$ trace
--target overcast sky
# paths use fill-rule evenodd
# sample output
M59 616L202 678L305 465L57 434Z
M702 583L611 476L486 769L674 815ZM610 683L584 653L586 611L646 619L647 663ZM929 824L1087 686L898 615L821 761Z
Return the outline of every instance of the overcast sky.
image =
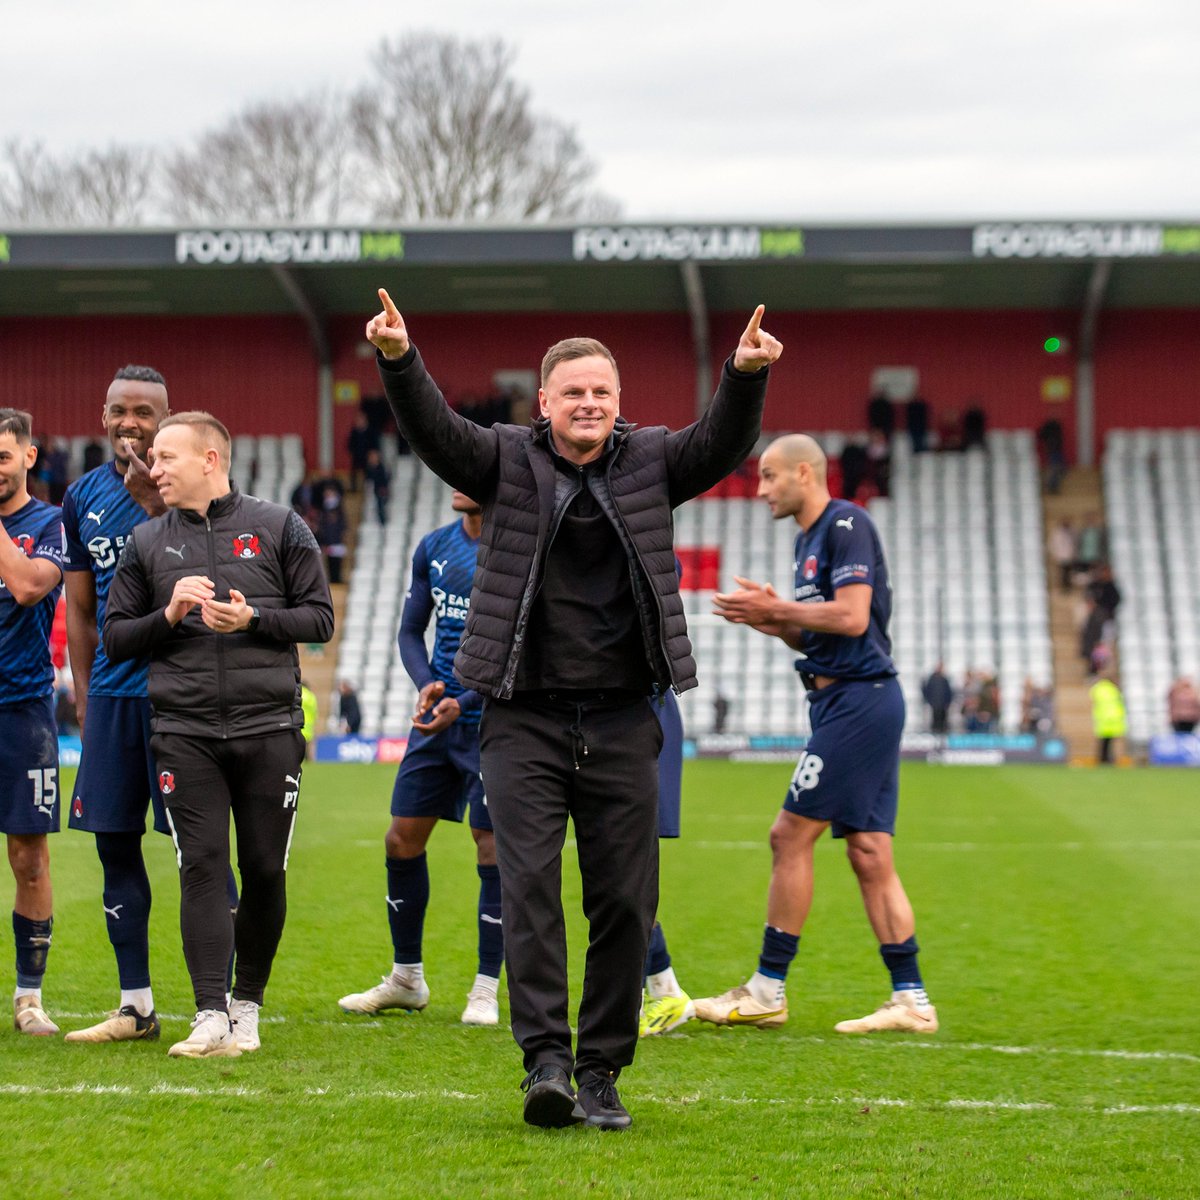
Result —
M532 89L535 109L570 123L600 168L599 183L633 219L848 221L1044 216L1197 218L1200 214L1200 4L1195 0L909 0L755 0L751 3L660 0L441 0L437 4L354 0L194 0L186 4L147 0L0 0L0 140L38 138L54 151L116 142L183 143L253 101L351 85L379 40L413 29L504 37L518 49L515 74Z

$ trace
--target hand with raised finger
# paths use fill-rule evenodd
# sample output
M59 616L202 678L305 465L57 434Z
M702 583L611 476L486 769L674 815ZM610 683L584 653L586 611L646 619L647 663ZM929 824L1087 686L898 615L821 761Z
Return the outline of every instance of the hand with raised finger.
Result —
M196 606L211 600L215 594L213 582L207 577L194 575L181 577L175 584L171 598L164 611L170 625L177 625Z
M149 466L138 457L131 444L126 440L127 463L124 479L124 485L127 491L150 516L157 516L165 513L167 507L151 474Z
M755 309L734 353L733 365L737 370L749 373L757 371L777 361L782 352L782 344L770 334L761 328L761 321L765 311L765 306L760 304Z
M408 351L411 345L403 318L385 289L380 288L377 293L383 305L382 311L368 321L366 328L366 338L381 351L386 359L401 359Z

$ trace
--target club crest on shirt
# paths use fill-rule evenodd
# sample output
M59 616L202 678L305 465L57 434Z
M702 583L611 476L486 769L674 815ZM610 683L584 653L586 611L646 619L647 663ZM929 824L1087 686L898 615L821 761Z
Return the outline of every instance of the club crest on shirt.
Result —
M30 558L34 557L35 541L32 536L25 534L19 534L12 537L13 544L28 557Z
M249 531L235 536L232 544L235 557L246 559L256 557L261 553L258 535Z
M804 580L811 580L816 577L818 570L818 561L816 555L810 555L806 557L803 566L802 573Z
M172 794L175 789L175 777L173 772L169 771L161 771L159 775L160 790L164 796Z

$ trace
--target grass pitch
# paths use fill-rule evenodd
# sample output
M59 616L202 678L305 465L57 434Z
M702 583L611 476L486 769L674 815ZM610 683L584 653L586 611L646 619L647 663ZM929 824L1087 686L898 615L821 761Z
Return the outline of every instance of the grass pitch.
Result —
M782 1031L728 1030L692 1023L672 1036L644 1041L620 1088L636 1122L628 1133L534 1130L521 1123L520 1056L507 1030L465 1029L458 1020L475 967L473 848L465 828L441 826L429 847L433 891L424 948L433 1001L424 1014L353 1018L336 1009L338 996L370 986L389 966L382 842L393 770L389 767L308 766L289 874L289 920L263 1015L263 1050L234 1060L168 1060L165 1047L186 1032L192 1002L179 944L174 860L166 838L146 839L156 898L151 928L155 993L165 1032L161 1043L90 1047L0 1033L0 1105L6 1129L0 1195L19 1197L566 1197L1194 1197L1200 1194L1200 883L1200 788L1188 772L904 767L897 861L917 911L924 975L943 1022L937 1037L840 1038L832 1024L875 1008L889 988L839 843L819 846L817 899L789 985L790 1021ZM790 776L788 766L688 763L682 841L664 844L661 915L681 982L692 995L713 994L743 980L756 965L769 867L766 833ZM100 911L100 872L90 837L66 832L52 840L57 925L44 997L64 1030L89 1024L117 1002L115 970ZM574 871L565 870L576 996L585 942Z

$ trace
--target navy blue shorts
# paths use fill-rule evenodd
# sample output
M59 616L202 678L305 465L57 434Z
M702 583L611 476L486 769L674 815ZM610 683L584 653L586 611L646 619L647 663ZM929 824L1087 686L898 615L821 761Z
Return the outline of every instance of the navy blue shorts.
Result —
M59 798L58 745L53 696L48 696L0 708L0 832L8 834L33 835L59 832Z
M456 721L445 730L433 735L421 734L415 725L395 779L391 808L392 817L431 817L460 822L469 807L469 826L474 829L492 831L492 825L480 773L478 724Z
M818 821L830 821L832 837L844 837L847 832L881 831L894 835L898 801L899 745L905 718L905 704L899 683L895 676L865 681L843 681L809 694L812 735L796 769L783 806L787 811Z
M122 832L144 832L147 807L152 805L154 826L159 833L169 834L154 758L150 748L151 728L151 707L148 698L95 695L88 698L80 765L76 778L68 822L69 828L95 833Z
M658 777L659 781L658 810L659 838L678 838L680 833L681 793L683 761L683 726L677 699L673 692L667 691L662 706L655 700L651 700L651 707L659 721L663 734L663 746L658 759Z

